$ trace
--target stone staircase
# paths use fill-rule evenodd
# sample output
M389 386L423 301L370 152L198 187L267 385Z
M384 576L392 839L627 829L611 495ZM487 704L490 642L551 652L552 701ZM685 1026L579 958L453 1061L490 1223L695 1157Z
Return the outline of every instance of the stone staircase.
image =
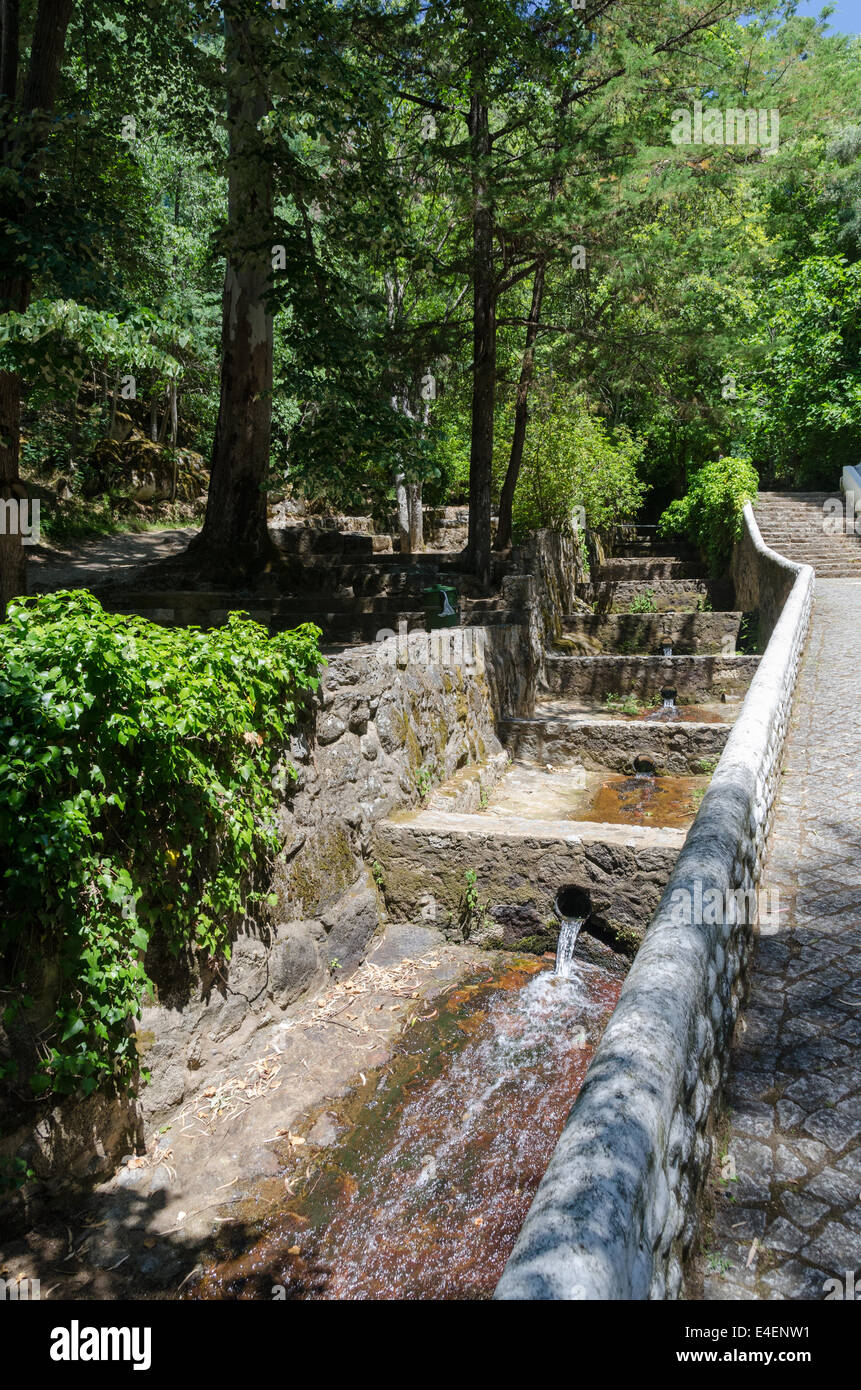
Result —
M390 919L410 922L430 912L447 933L463 932L473 944L554 949L562 894L575 894L586 920L577 948L597 960L602 949L631 953L660 897L760 658L738 649L744 615L730 607L731 586L706 579L697 560L655 541L653 529L630 528L632 535L613 538L614 553L577 590L578 598L595 602L598 611L569 613L546 649L539 697L527 712L510 713L498 721L497 734L511 761L507 766L493 758L458 771L419 808L395 813L375 826L371 855ZM712 609L711 598L728 606Z
M792 561L811 565L820 578L861 578L861 537L843 532L842 525L842 511L837 511L834 503L844 504L840 492L759 492L755 505L755 515L763 538L770 547ZM830 501L833 507L826 512L825 507Z
M591 572L589 582L578 587L578 595L597 615L626 614L637 611L631 604L647 601L653 613L678 615L712 611L725 613L732 607L732 586L727 580L707 578L702 566L686 546L658 541L655 526L639 525L620 528L614 544L615 553Z
M161 624L213 627L225 624L230 610L243 609L274 633L311 621L321 628L325 648L378 641L380 635L425 629L424 589L442 583L457 590L461 626L525 623L528 583L507 558L493 556L490 592L464 569L460 553L426 550L411 556L375 550L376 537L359 530L339 530L333 526L285 526L270 529L283 558L283 569L277 576L249 590L183 587L181 573L157 589L140 589L132 582L94 584L92 588L106 608L118 613L137 613Z

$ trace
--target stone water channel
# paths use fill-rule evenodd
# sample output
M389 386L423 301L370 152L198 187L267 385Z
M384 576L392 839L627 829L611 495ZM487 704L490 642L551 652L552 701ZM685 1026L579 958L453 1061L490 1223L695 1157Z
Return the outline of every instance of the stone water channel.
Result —
M545 659L543 689L530 716L502 719L499 729L509 763L456 774L419 809L395 814L375 828L372 867L390 922L430 925L451 939L504 952L432 1001L402 1034L386 1064L365 1074L339 1110L339 1127L277 1196L264 1184L232 1209L198 1275L182 1292L187 1298L381 1299L490 1298L621 990L628 964L656 907L757 666L758 656L737 650L744 623L723 583L706 579L696 563L663 550L639 527L579 590L580 612L569 615ZM285 1142L282 1157L287 1172L293 1156Z

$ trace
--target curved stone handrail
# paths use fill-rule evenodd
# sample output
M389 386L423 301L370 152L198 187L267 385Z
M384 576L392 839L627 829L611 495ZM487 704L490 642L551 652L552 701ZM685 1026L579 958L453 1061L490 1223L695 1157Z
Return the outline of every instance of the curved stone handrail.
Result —
M759 878L797 674L807 632L813 596L813 569L792 563L765 545L749 503L732 566L745 608L757 607L771 631L768 645L710 785L640 949L496 1291L496 1299L614 1299L677 1298L682 1285L682 1262L691 1250L697 1230L697 1200L711 1160L710 1123L744 989L745 968L753 937L751 926L731 910L732 894L753 889ZM710 889L731 909L718 914L695 911ZM679 921L679 903L694 904L690 921ZM714 914L716 922L696 921Z

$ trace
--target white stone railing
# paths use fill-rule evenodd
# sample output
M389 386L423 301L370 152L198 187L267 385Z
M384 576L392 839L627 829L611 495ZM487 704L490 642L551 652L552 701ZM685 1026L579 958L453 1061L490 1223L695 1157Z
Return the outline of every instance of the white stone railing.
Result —
M584 1083L495 1293L502 1300L614 1300L675 1299L681 1292L684 1262L696 1240L700 1194L711 1162L711 1123L745 986L746 966L753 938L747 912L729 908L757 888L781 769L781 756L813 601L814 570L789 562L764 544L749 503L740 544L751 591L781 605L768 645L710 785L592 1061ZM680 923L679 904L725 903L727 911L693 911Z

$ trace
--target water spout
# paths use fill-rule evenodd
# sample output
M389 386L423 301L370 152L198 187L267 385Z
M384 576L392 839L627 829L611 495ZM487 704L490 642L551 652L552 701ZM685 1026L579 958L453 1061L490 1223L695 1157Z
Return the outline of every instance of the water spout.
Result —
M575 970L573 959L573 953L583 924L584 918L572 918L562 917L560 931L557 946L554 976L565 979L570 979L574 976Z
M663 656L666 658L672 657L673 653L673 649L671 645L663 645Z

